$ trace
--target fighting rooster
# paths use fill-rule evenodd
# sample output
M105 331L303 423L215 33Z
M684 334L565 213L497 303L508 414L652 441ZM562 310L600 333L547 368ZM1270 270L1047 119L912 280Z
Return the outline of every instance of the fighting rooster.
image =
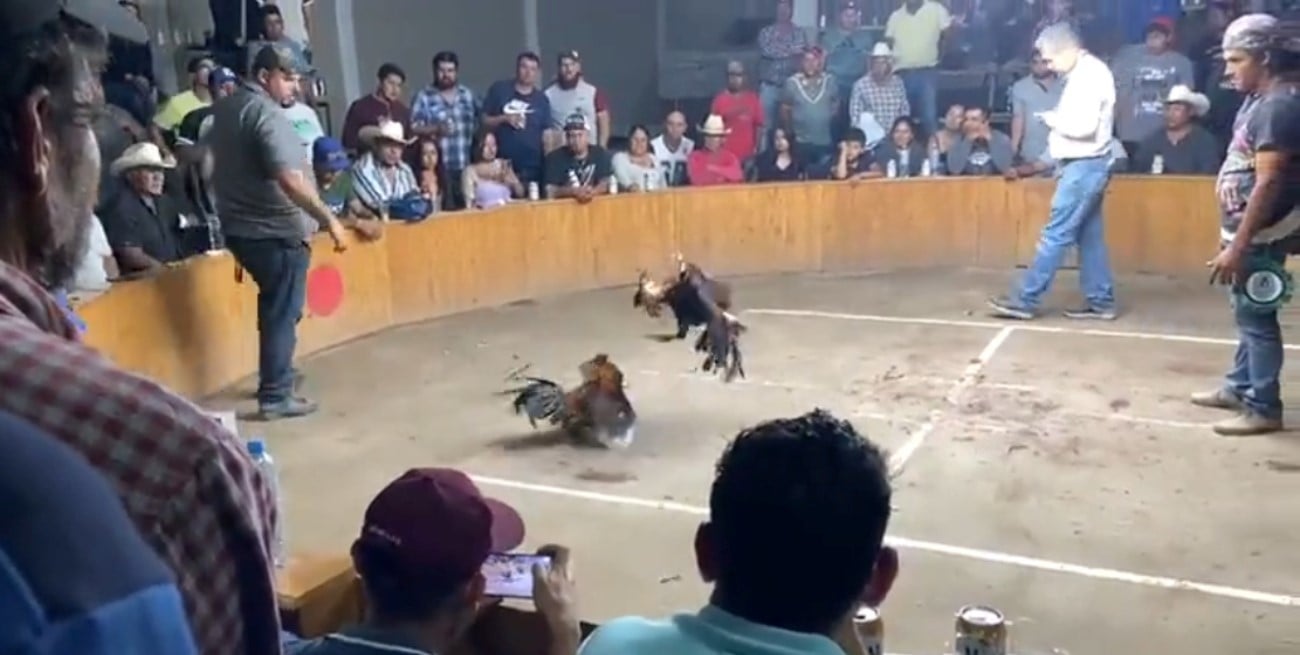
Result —
M578 366L583 380L578 387L567 392L556 382L546 379L521 375L527 366L512 372L507 380L526 383L501 393L514 396L513 406L516 413L525 415L535 429L539 421L546 421L563 429L574 438L590 440L605 446L627 447L634 438L636 414L624 390L626 385L621 370L604 354L599 354Z
M658 318L665 303L672 310L677 324L676 339L684 339L692 326L705 326L695 344L695 352L707 353L701 369L720 372L726 381L745 376L742 355L739 348L739 337L747 328L729 311L732 307L730 286L712 278L696 265L685 260L680 253L675 258L678 268L677 276L661 282L655 282L645 271L641 272L633 301L633 307L643 307L649 316Z

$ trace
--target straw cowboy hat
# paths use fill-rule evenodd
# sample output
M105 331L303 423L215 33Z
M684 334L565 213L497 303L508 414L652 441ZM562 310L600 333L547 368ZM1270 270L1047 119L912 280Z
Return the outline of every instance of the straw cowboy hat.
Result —
M892 59L893 55L892 49L888 43L882 41L876 43L873 48L870 55L873 59L878 57Z
M709 114L703 124L699 126L699 133L704 136L725 136L730 133L730 129L726 128L724 120L720 115L714 114Z
M405 135L403 126L400 122L385 120L376 125L363 126L359 131L358 136L363 143L372 144L377 141L386 141L408 146L415 141L414 137L408 139Z
M171 156L164 157L157 145L147 142L133 144L126 148L122 155L111 163L110 172L115 177L131 170L140 168L163 169L175 168L176 162Z
M1166 100L1166 104L1179 103L1188 105L1195 116L1201 116L1207 113L1210 108L1210 101L1206 95L1192 91L1187 85L1176 85L1171 88L1168 98Z

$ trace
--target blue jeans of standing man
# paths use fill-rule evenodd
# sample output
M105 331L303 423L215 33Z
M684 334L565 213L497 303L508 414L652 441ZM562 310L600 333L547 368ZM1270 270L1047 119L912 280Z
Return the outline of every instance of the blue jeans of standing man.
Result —
M1284 358L1284 347L1277 311L1260 311L1237 301L1236 295L1232 294L1232 303L1239 339L1232 368L1225 377L1225 389L1242 402L1251 413L1269 419L1281 419L1284 407L1280 397L1280 376ZM1251 251L1247 258L1267 258L1279 263L1285 261L1286 255L1282 250L1265 246Z
M918 118L924 130L927 137L936 133L938 122L938 69L933 67L900 70L896 72L903 82L912 116ZM882 126L889 130L891 126Z
M310 248L305 242L282 239L253 239L228 237L227 246L240 266L250 274L258 286L259 382L257 396L260 406L276 405L292 397L294 384L293 358L297 340L296 325L302 316L306 297L306 281L310 258Z
M1103 227L1102 200L1111 175L1109 157L1102 156L1084 159L1064 160L1058 164L1057 182L1048 220L1042 229L1034 261L1025 272L1018 291L1012 298L1021 308L1032 311L1039 307L1070 247L1077 245L1079 257L1079 279L1082 292L1091 309L1100 311L1113 310L1115 304L1113 279Z

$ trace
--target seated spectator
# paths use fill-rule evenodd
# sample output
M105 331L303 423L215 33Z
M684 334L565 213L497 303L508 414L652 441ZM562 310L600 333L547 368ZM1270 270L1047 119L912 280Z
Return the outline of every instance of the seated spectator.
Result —
M794 134L779 126L769 131L767 147L757 156L755 169L757 182L782 182L803 180L806 176L803 162L799 155Z
M622 190L633 191L652 191L666 188L663 170L654 155L650 150L650 136L647 128L641 125L634 125L628 133L628 151L615 153L612 158L612 168L617 182Z
M386 120L377 125L369 125L362 128L359 133L360 141L367 151L354 164L351 171L352 188L349 209L351 214L361 217L388 219L388 205L419 190L418 182L412 169L402 159L405 148L414 141L406 138L401 123Z
M894 162L896 177L918 177L925 171L928 152L917 138L917 127L915 122L907 116L902 116L893 121L888 138L878 146L874 154L876 170L887 171L889 161Z
M741 183L744 179L742 163L735 154L722 148L729 133L721 116L712 113L698 129L703 141L703 147L690 152L687 164L687 175L692 186L706 186Z
M312 160L317 189L325 203L336 216L345 216L352 185L349 170L351 163L341 143L332 137L325 136L320 138L314 143Z
M359 153L363 144L360 138L360 131L363 127L376 125L386 121L394 121L401 125L405 131L410 124L411 112L401 100L403 86L407 76L400 67L392 63L384 63L377 71L378 83L373 92L351 103L346 113L341 133L341 139L344 146L349 152Z
M762 105L757 93L745 86L745 72L743 63L737 60L728 61L726 72L727 76L726 87L713 97L710 113L721 116L729 134L722 147L733 153L743 164L749 161L754 155L765 125L769 117L763 115Z
M209 105L214 101L211 76L216 65L210 57L203 56L191 59L187 65L189 89L173 96L166 101L154 116L152 124L154 141L160 145L170 145L174 139L174 132L185 117L193 111Z
M78 261L68 293L74 297L94 295L109 289L110 281L119 277L119 271L101 221L96 215L92 215L88 241L84 252Z
M107 64L101 77L106 101L127 111L135 121L142 125L148 125L153 117L157 91L151 42L136 43L117 36L110 36ZM119 0L118 4L129 12L134 19L143 25L138 0Z
M612 176L612 165L610 156L606 150L589 142L592 132L587 120L582 114L573 113L564 124L565 145L548 154L545 159L545 176L548 198L572 198L581 203L590 202L594 196L608 194Z
M304 157L309 158L312 153L312 147L316 140L325 135L324 129L315 108L303 100L306 99L305 80L300 78L295 93L283 106L283 110L299 139L302 145Z
M488 604L482 569L490 554L511 552L523 542L524 524L515 510L499 501L485 498L465 474L451 469L412 469L381 490L366 509L360 535L350 549L365 594L368 618L365 622L318 639L289 644L287 655L360 655L364 653L451 653L473 625L481 608ZM542 550L553 557L549 570L534 568L534 596L538 612L545 618L552 643L547 653L575 653L580 638L566 548L552 547Z
M849 424L819 410L800 417L766 422L741 432L722 454L710 493L708 520L699 526L694 540L695 557L702 579L713 586L707 605L696 613L678 614L667 620L626 617L611 620L594 631L582 646L581 655L676 655L747 654L862 655L865 650L853 630L852 619L861 605L878 607L886 597L898 572L898 554L883 542L891 510L891 490L883 454Z
M883 177L881 170L876 165L871 152L866 147L864 132L857 128L850 128L846 133L844 140L840 142L837 157L829 170L829 178L835 180L863 180Z
M979 107L968 107L962 125L963 137L953 144L948 152L947 169L949 175L963 176L1004 175L1013 165L1012 145L1009 136L991 127L987 111Z
M1210 102L1206 95L1194 92L1185 85L1175 85L1171 91L1165 104L1165 128L1155 132L1139 145L1133 168L1134 172L1175 175L1217 175L1225 153L1213 135L1196 121L1210 110ZM1159 166L1155 165L1158 156Z
M124 275L155 272L170 264L182 261L187 255L182 245L181 230L189 226L182 224L181 209L172 198L164 193L164 170L176 167L174 159L163 157L157 145L149 142L131 145L110 167L115 177L122 177L127 184L103 217L105 231L120 269Z
M430 200L435 211L441 208L449 190L445 181L445 171L440 146L436 137L421 138L417 141L418 154L417 164L414 170L420 193Z
M486 209L506 204L514 197L521 198L525 196L525 190L511 163L498 157L497 141L493 132L482 127L476 134L471 145L470 164L462 175L462 192L473 208Z
M948 154L954 144L961 140L963 136L962 127L964 121L966 109L963 105L955 104L950 106L944 116L936 133L929 138L929 150L938 162L938 169L934 174L948 174Z
M0 653L19 655L150 653L185 655L197 653L179 592L166 565L148 548L108 483L75 451L8 412L0 412L0 508L0 570Z
M863 124L866 118L863 114L869 114L882 131L888 126L895 125L898 118L910 116L911 109L902 79L893 72L893 53L888 43L880 42L875 45L871 55L870 71L853 85L850 101L849 117L851 124L867 131Z
M682 186L688 183L686 172L688 159L695 146L694 141L685 136L688 126L687 120L683 112L676 110L669 112L665 120L664 132L650 143L656 159L664 172L664 176L668 186Z

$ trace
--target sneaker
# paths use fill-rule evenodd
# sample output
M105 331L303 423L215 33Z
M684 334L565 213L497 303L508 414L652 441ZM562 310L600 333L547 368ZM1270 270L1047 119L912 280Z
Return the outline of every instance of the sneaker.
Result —
M292 390L295 394L300 390L305 380L305 374L298 369L294 368L292 372ZM255 399L258 393L256 389L249 392L249 397Z
M1243 412L1232 418L1221 421L1213 425L1214 432L1223 436L1255 436L1275 433L1283 431L1283 421L1279 418L1268 418L1249 412Z
M1211 391L1193 393L1189 399L1192 404L1200 407L1236 411L1242 410L1244 406L1240 397L1228 390L1222 388Z
M263 404L259 405L259 418L264 421L272 421L280 419L301 417L315 413L318 409L318 405L314 402L304 398L292 397L275 403Z
M992 297L987 300L988 305L992 311L991 313L993 317L1016 320L1032 320L1035 316L1033 311L1023 307L1005 297Z
M1067 310L1062 313L1066 318L1078 320L1092 320L1111 321L1116 320L1118 315L1115 308L1097 308L1088 306L1083 308Z

